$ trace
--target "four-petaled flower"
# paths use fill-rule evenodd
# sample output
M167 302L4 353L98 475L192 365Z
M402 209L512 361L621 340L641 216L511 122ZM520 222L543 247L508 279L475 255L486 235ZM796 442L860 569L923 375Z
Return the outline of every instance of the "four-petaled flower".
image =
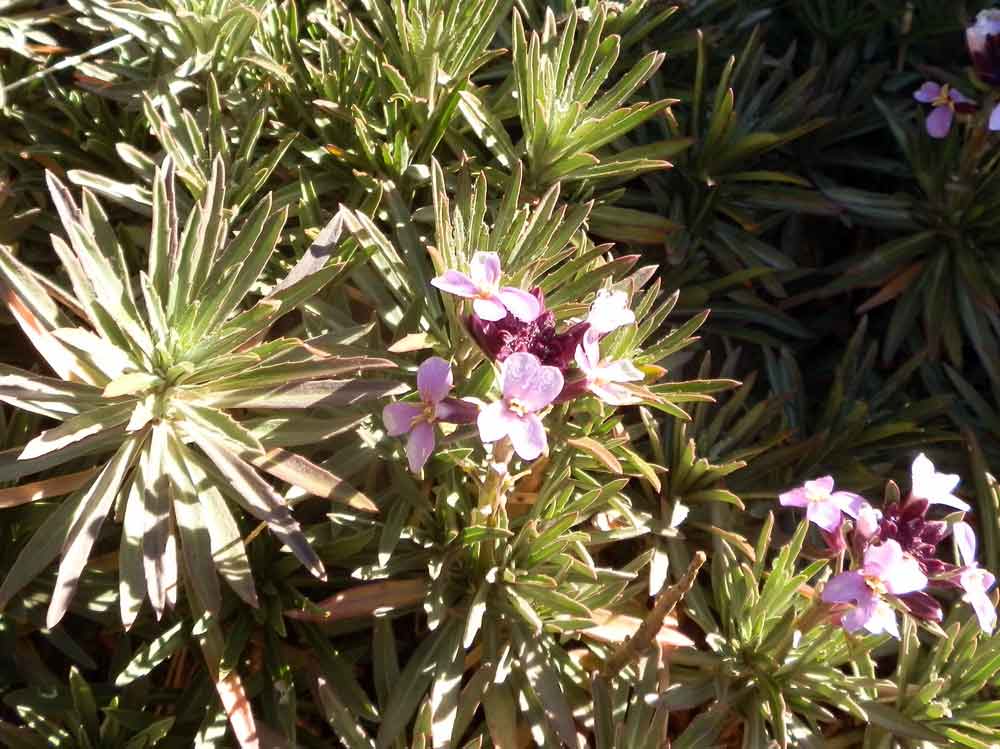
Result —
M806 518L830 534L837 531L842 522L842 513L846 513L853 518L857 518L860 510L866 503L862 497L853 493L842 491L834 491L834 479L830 476L824 476L807 482L802 486L779 495L779 503L784 506L806 508Z
M601 362L598 339L588 333L576 351L576 363L584 375L586 388L605 403L614 406L628 405L638 403L642 400L626 387L623 383L640 381L644 379L643 373L629 360L621 360L610 362Z
M992 633L997 621L997 614L988 592L996 582L995 576L979 566L976 560L976 540L974 532L970 525L964 522L958 522L953 525L953 532L964 567L959 574L959 584L965 593L964 598L974 609L981 627L985 632Z
M635 315L628 305L628 295L622 291L608 291L603 289L598 292L585 321L589 324L588 337L592 336L598 338L611 332L618 328L631 324L635 322Z
M952 493L960 481L959 475L938 473L933 464L922 452L914 461L911 468L911 499L924 499L930 504L942 504L959 510L966 511L970 510L970 506Z
M933 108L926 120L926 130L931 137L940 139L946 137L951 127L956 111L960 113L967 113L975 110L975 102L947 84L942 85L928 80L914 94L914 98L921 103L931 104Z
M465 298L473 299L473 309L482 320L497 321L503 319L509 312L518 319L528 323L536 319L542 310L537 298L530 293L514 287L500 286L501 272L501 265L498 253L476 252L470 262L470 275L454 270L448 270L442 275L432 279L431 284L441 290Z
M513 353L503 362L500 378L502 399L487 406L481 410L477 421L481 439L485 443L497 442L505 437L509 437L514 450L524 461L534 460L547 449L547 437L538 413L547 407L561 392L564 382L562 372L556 367L542 365L538 358L530 353Z
M415 473L419 472L432 453L436 444L434 424L446 417L447 405L442 403L452 388L453 377L449 363L437 356L426 359L418 368L417 385L421 400L420 405L404 402L398 402L387 405L383 410L383 421L390 436L399 436L409 432L406 449L410 469Z
M893 608L886 599L886 595L899 596L923 590L928 581L916 560L906 555L896 541L890 540L880 545L870 547L865 551L863 564L860 570L844 572L828 581L823 591L822 600L828 603L856 603L855 607L841 618L842 624L847 631L854 632L862 628L873 634L887 633L899 639L898 626Z

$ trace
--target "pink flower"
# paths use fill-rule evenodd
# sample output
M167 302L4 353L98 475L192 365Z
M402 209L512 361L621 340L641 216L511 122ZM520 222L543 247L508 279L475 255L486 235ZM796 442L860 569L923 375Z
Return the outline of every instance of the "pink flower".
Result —
M854 632L862 628L873 634L887 633L899 639L899 632L894 610L884 596L900 596L922 590L926 587L928 581L916 560L904 554L899 544L894 539L877 546L870 546L865 552L861 570L844 572L831 579L826 585L822 594L822 601L829 603L856 603L855 607L842 618L842 625L849 632Z
M621 383L640 381L644 379L643 373L629 360L620 360L612 362L601 362L598 339L588 333L577 348L575 356L577 364L585 377L586 388L605 403L614 406L627 405L642 402L640 398Z
M860 510L866 504L863 498L856 494L842 491L833 492L834 480L831 476L826 476L808 481L802 486L779 495L779 501L782 506L806 508L806 518L830 534L838 530L842 521L842 513L846 513L853 518L857 518Z
M562 374L558 368L542 365L538 358L532 354L518 352L512 354L503 362L500 379L502 399L487 406L481 410L477 421L481 439L485 443L493 443L508 436L516 453L525 461L534 460L547 449L547 440L545 431L538 413L547 407L561 392L564 382Z
M635 315L628 305L628 295L622 291L614 291L600 290L597 294L596 298L592 305L586 321L590 327L587 334L599 337L607 334L618 328L635 322Z
M959 583L965 594L964 599L973 607L983 631L990 633L994 630L997 620L997 614L988 592L996 582L995 576L987 570L980 568L976 559L976 539L972 527L963 521L953 524L953 532L964 567L960 572Z
M967 512L971 507L953 493L960 480L959 475L938 473L933 464L922 452L915 459L911 468L911 498L925 500L930 504L940 504Z
M421 405L404 402L395 402L384 407L382 416L388 434L393 437L409 433L406 449L410 469L415 473L419 472L432 453L436 443L434 425L437 421L446 418L450 409L443 401L453 387L453 377L449 363L440 357L430 357L419 366L417 374L417 385L421 400Z
M914 94L914 98L921 103L931 104L933 108L926 121L926 130L931 137L940 139L946 137L951 127L955 112L966 113L975 110L975 102L947 84L942 85L928 80Z
M496 321L503 319L508 311L517 318L525 322L532 322L541 313L541 306L537 298L528 292L512 287L500 287L501 271L500 259L498 253L476 252L470 261L470 276L455 270L448 270L442 275L432 279L431 284L441 290L465 298L473 299L473 307L477 315L483 320Z

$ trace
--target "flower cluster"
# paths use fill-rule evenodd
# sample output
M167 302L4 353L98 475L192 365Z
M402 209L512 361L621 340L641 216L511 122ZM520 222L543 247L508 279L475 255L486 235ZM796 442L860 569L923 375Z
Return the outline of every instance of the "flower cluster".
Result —
M889 504L879 511L858 494L834 490L834 479L827 475L778 496L781 505L806 509L806 517L822 531L834 555L850 554L851 568L833 577L825 586L821 599L828 604L846 604L850 608L839 613L842 626L851 633L863 629L873 634L886 633L899 637L896 609L928 622L942 620L941 605L928 591L958 589L973 608L984 631L993 632L997 617L989 592L996 580L992 574L977 565L975 533L965 519L930 520L927 515L931 507L938 504L965 513L971 508L954 493L960 480L957 475L939 473L925 454L919 454L911 466L911 491L905 499ZM955 540L961 564L955 565L941 557L940 543L951 534Z
M406 449L410 470L419 472L436 447L435 424L439 423L476 423L481 441L489 445L508 438L513 451L523 460L532 461L547 451L548 443L542 417L552 404L591 394L610 406L634 405L643 399L633 384L644 380L644 374L629 360L608 361L601 357L600 342L611 331L636 322L628 303L628 295L621 291L600 291L586 318L558 332L554 313L547 308L540 288L529 291L502 285L501 260L496 253L476 252L470 260L468 274L450 269L430 282L435 288L471 301L472 310L465 319L468 331L486 356L499 365L500 399L481 408L471 401L448 396L454 385L450 363L439 357L430 357L419 366L416 380L420 403L402 401L385 406L382 418L389 436L409 435Z
M966 40L968 49L977 77L984 83L995 88L1000 88L1000 10L984 10L979 13L974 24L966 29ZM931 111L925 122L927 133L934 138L945 138L949 133L956 114L970 114L978 108L976 102L948 84L926 81L913 95L918 102L931 105ZM992 108L987 125L989 131L1000 131L1000 103Z

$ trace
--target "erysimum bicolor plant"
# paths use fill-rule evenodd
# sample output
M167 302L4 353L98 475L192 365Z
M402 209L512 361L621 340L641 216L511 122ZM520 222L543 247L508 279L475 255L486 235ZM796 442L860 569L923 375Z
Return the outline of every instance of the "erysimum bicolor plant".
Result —
M273 324L344 272L347 257L311 269L298 268L253 304L245 301L272 255L288 212L274 209L269 196L258 204L234 234L225 214L226 178L221 160L216 160L209 188L183 224L178 214L172 162L168 159L155 178L153 222L148 265L135 281L130 277L118 239L97 201L84 189L81 207L57 178L49 176L50 189L69 242L53 236L53 245L68 273L74 294L55 295L7 250L0 247L0 277L8 307L59 379L5 367L0 375L0 400L63 422L30 441L2 470L5 479L22 477L78 458L113 453L109 460L71 478L37 481L35 497L69 495L42 525L7 574L0 591L1 604L61 556L46 623L55 627L65 612L111 508L123 525L119 556L121 617L128 628L147 597L158 617L178 600L178 586L184 586L196 611L220 612L219 575L251 606L258 602L233 504L263 522L316 577L324 578L324 565L306 539L285 500L257 471L262 470L311 492L326 493L338 482L328 471L285 449L280 437L272 438L230 415L231 409L301 409L317 405L324 391L336 401L344 382L323 378L393 365L384 359L331 356L295 337L264 338ZM349 397L377 395L381 386L374 383ZM374 510L372 502L361 498L359 509ZM71 320L62 307L67 306L82 322Z
M971 506L954 494L961 477L939 472L923 452L914 459L911 469L911 489L905 499L896 499L877 509L859 495L846 492L833 492L833 479L829 476L806 482L804 486L780 495L782 505L806 508L807 518L821 529L833 555L847 555L852 563L849 569L826 582L821 600L836 607L838 618L850 633L863 629L873 634L885 633L900 637L896 610L925 622L940 622L944 616L939 602L929 593L959 590L973 608L984 631L992 632L996 622L995 605L987 594L995 582L995 577L976 563L976 542L973 528L962 519ZM950 562L941 545L950 534L954 536L959 558ZM932 506L938 505L959 511L937 521L927 517Z

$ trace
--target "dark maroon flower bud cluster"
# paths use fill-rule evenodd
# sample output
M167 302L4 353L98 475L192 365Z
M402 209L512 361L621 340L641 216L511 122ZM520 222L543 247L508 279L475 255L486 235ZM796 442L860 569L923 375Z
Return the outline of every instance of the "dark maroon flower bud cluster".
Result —
M509 313L502 319L495 321L483 320L473 312L466 319L467 327L481 349L494 361L502 362L513 353L530 353L537 357L543 365L554 366L564 371L573 365L575 353L589 327L588 323L580 322L561 332L557 331L555 317L544 305L544 297L540 289L536 287L531 292L539 301L542 311L532 322L525 322Z
M947 523L929 520L927 514L930 504L925 500L911 498L902 503L895 503L885 506L876 536L879 542L892 539L897 541L903 550L917 560L925 574L932 578L957 569L953 566L937 558L939 544L948 534Z

